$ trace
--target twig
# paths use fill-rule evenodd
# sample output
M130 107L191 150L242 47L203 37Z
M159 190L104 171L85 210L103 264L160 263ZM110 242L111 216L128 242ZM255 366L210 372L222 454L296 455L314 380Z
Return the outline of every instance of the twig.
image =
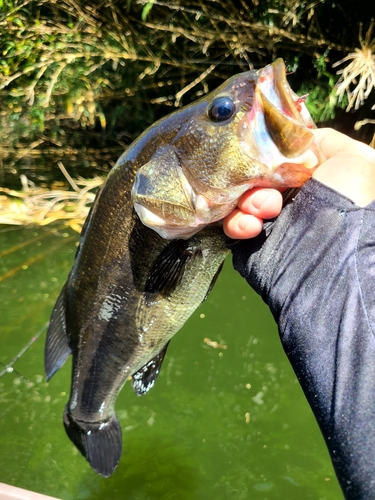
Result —
M202 81L203 80L216 68L219 63L215 64L212 64L198 77L192 82L186 86L178 92L177 92L175 96L176 98L174 105L176 107L178 107L182 96L192 88Z
M76 192L79 192L80 190L75 182L69 174L61 161L58 161L57 163L60 169L69 183Z

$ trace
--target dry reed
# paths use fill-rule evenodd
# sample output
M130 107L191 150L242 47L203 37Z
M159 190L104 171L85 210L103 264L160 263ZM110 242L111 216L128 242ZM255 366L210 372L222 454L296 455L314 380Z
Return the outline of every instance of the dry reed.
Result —
M76 231L80 232L83 224L88 214L90 207L96 196L95 192L99 186L103 183L103 178L97 177L93 179L87 180L80 178L74 181L61 164L59 165L72 188L73 189L64 189L52 190L36 186L25 175L21 175L22 190L14 190L0 187L0 224L19 225L37 225L44 226L56 221L62 221Z

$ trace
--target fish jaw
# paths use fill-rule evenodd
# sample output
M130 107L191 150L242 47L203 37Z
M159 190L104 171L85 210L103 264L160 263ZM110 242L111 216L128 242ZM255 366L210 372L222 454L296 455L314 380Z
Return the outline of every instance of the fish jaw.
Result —
M237 200L223 204L218 205L201 195L194 195L194 208L195 206L194 218L189 221L189 226L186 220L184 225L171 223L169 220L159 216L147 208L143 205L136 203L134 205L135 210L144 225L152 229L163 238L168 240L177 238L186 240L190 238L209 224L213 224L212 217L217 223L233 210L237 204ZM242 192L246 191L247 187L242 187Z
M155 224L158 227L160 219L166 220L173 225L183 220L186 225L194 225L195 217L194 200L196 196L180 167L179 161L173 146L161 147L150 160L138 170L132 189L131 193L135 208L143 223L147 226ZM151 218L149 214L155 214Z
M205 226L221 220L233 210L239 198L245 191L254 187L270 187L277 188L300 187L310 178L314 170L324 159L311 131L315 126L304 103L304 98L299 98L291 89L286 79L285 64L279 59L261 70L245 73L243 79L246 83L241 82L239 77L235 77L219 88L219 94L213 93L212 101L218 95L237 95L237 112L232 120L222 125L209 123L208 115L194 117L185 127L181 127L177 138L172 141L173 155L170 150L161 163L156 153L149 163L139 168L132 192L135 209L143 224L149 227L166 239L189 238Z
M299 163L311 170L321 163L324 158L319 148L315 142L315 138L311 130L316 127L305 105L304 98L299 98L291 89L286 79L286 69L283 61L279 59L259 71L259 80L256 88L253 108L248 115L248 121L252 122L256 118L263 118L262 126L257 126L274 144L279 152L273 150L274 158L267 158L267 167L275 171L283 162L293 159L292 163ZM269 149L265 146L264 150Z
M315 125L307 109L303 98L299 98L291 89L286 79L286 70L283 60L279 59L273 63L260 70L251 111L246 116L246 122L240 133L244 151L261 166L266 165L268 170L265 176L261 169L254 171L254 182L252 187L294 188L302 186L312 175L314 171L325 159L311 131Z

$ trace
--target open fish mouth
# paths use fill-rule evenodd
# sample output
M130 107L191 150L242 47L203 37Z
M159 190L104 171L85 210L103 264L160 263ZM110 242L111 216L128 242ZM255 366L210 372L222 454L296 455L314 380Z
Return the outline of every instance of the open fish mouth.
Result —
M269 101L272 105L286 116L293 119L309 128L315 128L315 125L305 105L306 96L299 96L293 92L286 78L286 70L285 65L282 59L277 60L259 71L258 87L262 93Z
M305 97L299 97L292 90L287 81L284 61L279 59L258 71L253 70L233 77L206 98L208 105L199 108L200 116L193 116L189 123L168 146L159 148L149 162L138 170L132 191L132 197L135 209L142 222L166 239L188 238L207 225L219 221L232 211L241 195L251 187L300 187L310 178L314 170L324 159L310 130L316 127L305 105ZM229 119L219 123L210 123L210 105L225 96L236 105L236 111ZM194 155L199 156L199 152L194 152L194 144L200 152L205 143L207 150L215 139L215 134L220 136L217 151L211 148L207 169L204 161L197 167ZM222 154L222 143L226 143L238 162L234 164L229 157ZM199 122L199 141L197 144L193 120ZM182 138L188 145L181 155Z
M314 141L314 137L310 130L316 128L314 123L305 105L306 96L299 97L291 88L286 78L286 68L282 59L278 59L273 63L258 71L259 76L255 91L254 103L249 117L250 121L254 120L255 116L264 118L264 123L254 124L253 128L258 128L259 132L269 136L264 142L269 146L269 137L283 157L279 158L276 151L274 161L266 165L272 169L286 157L294 163L302 163L309 169L316 167L319 161L321 154L317 148L313 147L309 156L309 148ZM308 154L300 158L306 151Z

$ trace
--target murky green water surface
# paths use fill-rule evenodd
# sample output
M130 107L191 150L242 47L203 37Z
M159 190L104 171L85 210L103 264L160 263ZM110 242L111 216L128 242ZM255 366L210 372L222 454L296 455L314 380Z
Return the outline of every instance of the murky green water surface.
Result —
M154 388L145 396L138 398L126 384L116 403L116 409L123 431L123 455L115 474L107 480L93 472L65 434L61 415L68 397L70 381L70 361L46 384L43 371L43 355L45 332L33 342L36 334L47 322L54 303L72 264L78 235L60 228L4 231L0 233L0 274L1 334L0 373L30 341L30 346L0 379L0 481L63 499L196 500L216 499L293 500L309 499L330 500L342 498L322 437L280 345L275 324L266 307L233 270L229 259L211 295L171 342L160 376ZM203 339L219 342L227 349L210 347Z

